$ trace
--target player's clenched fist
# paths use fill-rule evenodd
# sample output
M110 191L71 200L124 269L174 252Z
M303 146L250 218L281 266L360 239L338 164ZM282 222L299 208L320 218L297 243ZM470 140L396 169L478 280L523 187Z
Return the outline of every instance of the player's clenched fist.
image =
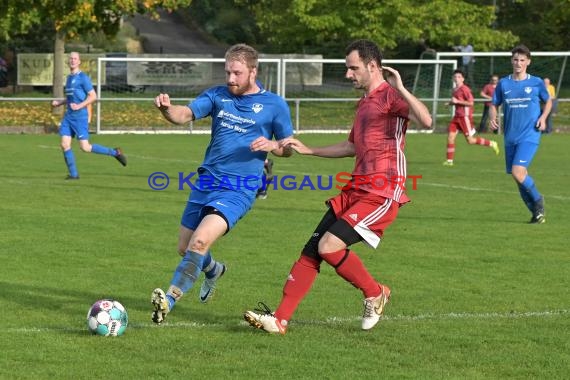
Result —
M155 97L155 103L156 107L163 109L167 108L171 106L170 99L168 94L162 94L162 93Z

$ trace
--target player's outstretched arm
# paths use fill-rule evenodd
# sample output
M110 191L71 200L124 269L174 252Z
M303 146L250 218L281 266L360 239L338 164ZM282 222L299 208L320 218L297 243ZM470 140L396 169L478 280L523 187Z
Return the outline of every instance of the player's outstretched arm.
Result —
M410 110L409 115L409 119L423 128L429 129L432 128L432 119L428 109L425 105L405 88L400 75L398 71L390 67L384 66L382 68L386 75L386 79L391 86L396 89L409 105Z
M270 140L263 136L260 136L254 140L250 145L250 149L253 151L261 151L270 152L276 156L284 157L288 157L292 155L292 150L290 147L282 146L279 141Z
M154 100L154 104L161 112L165 119L174 124L184 124L188 123L193 120L194 116L191 110L188 106L176 105L171 104L170 99L168 94L159 94Z
M294 138L287 138L280 141L281 145L290 147L300 154L307 155L312 155L322 157L334 158L347 157L353 157L355 154L355 149L353 144L347 140L333 145L322 147L316 147L312 148L305 145L300 141Z

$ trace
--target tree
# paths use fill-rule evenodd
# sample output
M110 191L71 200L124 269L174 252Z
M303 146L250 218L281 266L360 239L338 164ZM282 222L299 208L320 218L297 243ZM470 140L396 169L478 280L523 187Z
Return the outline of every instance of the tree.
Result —
M499 27L508 29L520 37L520 42L525 44L533 51L567 51L569 45L567 36L570 35L570 1L550 0L535 1L533 0L495 0L497 7L498 23Z
M429 41L431 47L445 48L470 42L481 50L493 50L507 48L517 41L517 37L509 31L503 31L493 28L496 15L493 6L482 6L461 1L434 0L430 1L414 0L276 0L234 0L237 4L247 6L253 14L259 28L269 46L282 52L296 52L306 50L308 46L314 51L320 49L325 56L332 46L338 46L340 41L346 42L358 38L368 38L374 40L385 50L395 49L401 41L416 42L423 40ZM334 55L338 55L339 51L333 51Z
M147 14L154 18L158 18L157 8L162 8L172 11L178 8L190 5L191 0L146 0L142 1L132 0L65 0L4 0L0 6L0 37L8 41L14 36L25 34L41 25L48 28L53 33L54 41L54 69L53 96L57 98L63 97L64 62L62 60L65 50L65 43L76 38L85 33L100 30L109 35L115 35L119 30L123 16L132 15L136 13Z

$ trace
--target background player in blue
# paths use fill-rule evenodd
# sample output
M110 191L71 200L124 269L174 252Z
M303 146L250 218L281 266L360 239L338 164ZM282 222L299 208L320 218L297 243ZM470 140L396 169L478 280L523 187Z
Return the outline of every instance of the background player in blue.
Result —
M551 109L552 102L542 79L527 73L527 68L531 62L531 52L525 45L518 45L512 51L511 61L513 69L513 73L501 79L495 90L490 111L491 129L498 129L497 107L503 104L504 116L504 131L506 172L512 175L518 186L521 197L532 215L530 222L540 224L545 222L544 198L536 188L533 178L528 174L528 170L540 143L541 133L546 127L546 120ZM541 102L545 103L541 111Z
M71 148L71 142L73 137L77 137L81 150L88 153L104 154L115 157L125 167L127 163L126 158L120 148L109 148L101 145L89 143L88 123L89 125L88 108L97 98L89 76L80 70L81 63L79 53L72 51L69 55L69 61L70 73L67 78L65 86L65 100L52 100L52 107L58 107L66 104L67 108L59 130L61 138L61 146L66 164L69 172L67 179L79 179L79 174L77 169L73 152Z
M168 94L159 94L155 99L155 105L167 120L176 124L183 124L208 116L212 118L210 143L206 150L204 159L198 170L199 177L191 191L188 202L181 219L178 247L178 252L183 258L175 270L167 292L159 288L152 291L151 300L153 307L152 320L159 325L182 296L191 289L203 270L206 278L201 287L199 297L201 302L207 302L213 294L217 280L226 272L226 266L212 258L210 248L215 241L226 233L244 216L254 203L268 151L278 156L291 156L291 148L280 148L278 141L294 135L289 108L284 99L262 88L260 83L256 81L258 66L258 52L246 44L238 44L229 48L225 55L226 86L216 86L205 91L187 106L172 105Z

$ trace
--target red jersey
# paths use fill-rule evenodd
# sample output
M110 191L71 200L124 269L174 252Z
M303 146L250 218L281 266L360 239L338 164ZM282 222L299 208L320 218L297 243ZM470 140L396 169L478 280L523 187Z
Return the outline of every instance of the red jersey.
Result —
M409 198L405 195L406 161L404 153L405 135L408 123L409 105L394 88L390 86L388 82L384 82L368 96L362 98L358 103L354 123L348 139L355 146L355 165L352 175L352 184L356 188L394 200L401 204L409 202Z
M482 92L487 95L491 97L493 97L493 96L495 89L496 86L492 84L488 83L483 87ZM486 106L490 106L492 104L492 100L489 100L484 103Z
M474 98L470 89L467 85L464 84L455 88L452 95L454 97L461 101L468 101L473 102ZM454 117L459 117L461 118L468 117L471 119L473 116L473 106L455 105L455 112Z

